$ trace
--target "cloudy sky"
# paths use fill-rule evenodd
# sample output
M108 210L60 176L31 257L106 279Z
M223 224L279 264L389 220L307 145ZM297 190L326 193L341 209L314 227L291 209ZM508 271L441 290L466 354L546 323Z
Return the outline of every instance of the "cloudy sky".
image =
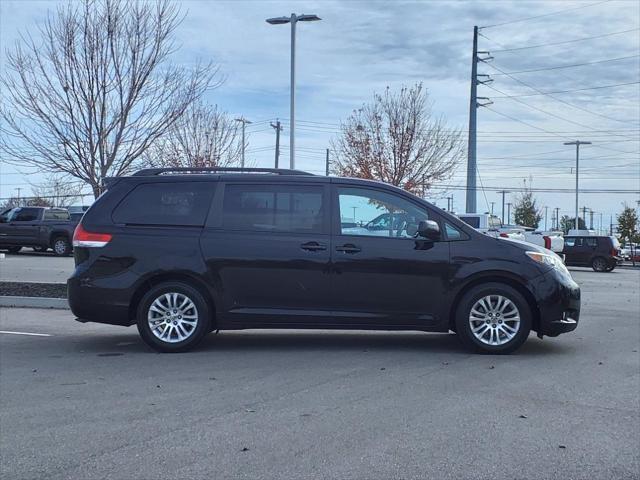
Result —
M493 84L479 88L479 96L490 97L494 104L478 110L478 165L483 192L478 193L478 210L487 211L495 201L495 213L500 214L501 197L494 190L522 188L524 178L532 177L537 196L540 205L549 206L549 227L552 208L559 207L562 214L572 214L575 195L551 190L575 188L575 149L562 143L576 139L593 141L581 150L581 188L601 190L640 190L640 2L623 0L599 1L328 1L180 1L186 17L178 31L179 49L173 61L189 64L203 58L218 63L225 79L222 86L208 94L207 100L234 115L242 115L251 120L248 156L257 166L273 166L274 131L268 123L278 118L284 123L282 160L288 162L289 72L290 27L267 25L265 18L295 13L316 13L323 21L298 25L297 44L297 167L316 173L324 172L324 151L348 113L370 99L373 92L423 82L434 103L434 111L445 116L451 126L468 129L469 85L473 25L482 26L478 49L490 51L495 60L480 67L479 73L492 74ZM55 1L1 0L0 17L1 62L20 32L35 30ZM596 227L602 214L606 225L624 201L636 207L637 193L582 193L580 203L594 210ZM443 206L445 195L453 195L455 210L464 211L465 164L433 192L430 198ZM29 191L28 178L11 166L1 164L0 197L12 195L19 186ZM516 194L509 194L506 201L515 201Z

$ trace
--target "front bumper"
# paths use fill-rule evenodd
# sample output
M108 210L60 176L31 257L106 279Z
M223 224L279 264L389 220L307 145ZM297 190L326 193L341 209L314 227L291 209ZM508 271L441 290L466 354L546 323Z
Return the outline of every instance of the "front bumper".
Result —
M556 269L553 269L534 280L531 286L539 310L539 323L537 327L538 336L549 336L554 337L575 330L578 324L580 316L580 288L573 280L570 275Z

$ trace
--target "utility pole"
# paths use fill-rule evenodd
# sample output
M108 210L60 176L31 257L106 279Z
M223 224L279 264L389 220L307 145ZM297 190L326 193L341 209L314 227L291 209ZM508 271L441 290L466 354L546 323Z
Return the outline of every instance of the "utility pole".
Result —
M602 218L603 214L601 211L599 214L600 219L599 222L599 234L602 234L603 229L602 228Z
M579 189L579 151L580 145L588 145L592 143L587 141L581 141L577 140L573 142L564 142L564 145L576 145L576 163L575 198L575 224L574 226L577 231L579 228L579 205L578 201Z
M241 161L241 168L245 168L245 149L246 145L245 140L245 130L246 124L251 124L252 122L248 120L243 117L239 117L241 118L236 118L235 121L242 123L242 140Z
M329 176L330 158L329 156L330 152L330 151L327 147L326 152L325 173L326 176Z
M544 230L547 231L547 224L548 210L548 206L546 206L544 207L545 211L545 224L544 222L545 227Z
M487 84L493 81L487 74L478 74L477 71L478 62L486 62L491 60L492 58L487 51L478 51L478 34L479 28L474 25L470 94L469 119L468 144L467 175L466 202L466 213L476 213L477 209L477 184L476 180L477 172L477 160L476 156L477 136L477 108L493 104L487 97L477 97L477 88L478 84ZM482 59L478 55L486 55ZM484 78L479 81L479 77ZM479 103L480 99L484 103Z
M507 225L511 224L510 223L510 214L512 202L508 202L507 205L508 209L507 218Z
M445 197L447 198L447 211L451 212L453 209L453 195Z
M587 222L586 211L588 208L585 206L583 206L583 220L585 228L586 230L587 226ZM577 223L578 227L575 228L578 229L579 229L579 222Z
M559 207L557 207L555 208L556 214L555 213L556 223L556 230L560 230L560 222L559 211Z
M281 123L278 118L275 124L271 122L270 124L272 128L276 129L276 136L275 157L275 169L279 168L280 146L280 133L282 129Z
M590 210L590 229L593 230L593 220L594 212L591 208Z
M505 222L505 194L507 193L511 193L508 191L503 190L498 192L498 193L502 193L502 224L506 223Z
M494 208L495 202L493 201L489 203L491 203L491 215L495 214L494 213Z
M612 236L613 234L613 217L611 214L610 219L610 231L609 235Z

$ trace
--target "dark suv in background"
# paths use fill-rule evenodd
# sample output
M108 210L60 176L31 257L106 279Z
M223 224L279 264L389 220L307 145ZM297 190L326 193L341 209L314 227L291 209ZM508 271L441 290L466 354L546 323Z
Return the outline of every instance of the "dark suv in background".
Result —
M470 349L493 353L510 353L523 344L532 329L540 336L553 336L576 329L580 310L580 290L558 256L537 246L484 236L455 217L417 197L390 185L366 180L317 176L293 170L257 169L147 169L132 176L112 179L107 190L85 214L74 235L75 272L68 282L69 303L78 320L127 326L136 324L143 339L154 349L171 352L187 350L195 345L209 332L216 329L287 328L454 331ZM384 214L395 219L383 228L359 228Z
M592 267L594 271L603 272L608 272L613 271L617 264L623 261L620 255L620 246L618 241L615 237L605 236L565 236L563 253L565 256L565 264L572 266L587 266Z
M61 256L69 255L72 250L72 237L74 230L80 219L72 220L67 209L46 207L18 207L0 212L0 249L4 249L12 253L17 253L24 247L30 247L37 251L43 252L51 248L56 255Z

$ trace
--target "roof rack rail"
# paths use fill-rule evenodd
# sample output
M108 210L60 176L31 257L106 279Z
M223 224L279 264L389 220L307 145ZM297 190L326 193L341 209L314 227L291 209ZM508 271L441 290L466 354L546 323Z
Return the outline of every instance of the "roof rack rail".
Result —
M308 175L313 176L313 174L299 170L288 169L264 168L221 167L167 167L165 168L150 168L140 170L133 174L133 176L150 176L159 175L163 173L180 172L187 173L206 172L249 173L269 173L281 175Z

